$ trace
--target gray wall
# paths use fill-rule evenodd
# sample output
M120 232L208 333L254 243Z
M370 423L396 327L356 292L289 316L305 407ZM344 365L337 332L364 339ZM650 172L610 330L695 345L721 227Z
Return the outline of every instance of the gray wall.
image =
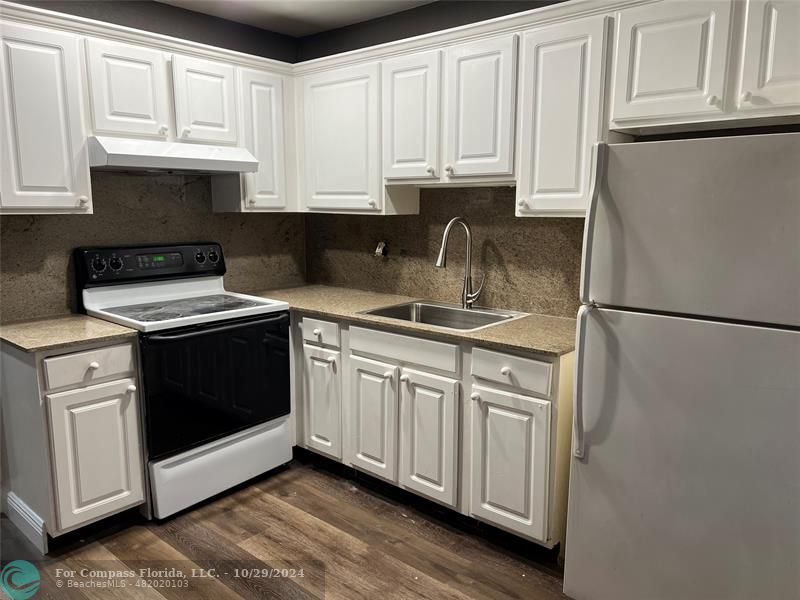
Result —
M147 0L114 1L110 0L13 0L19 3L154 32L265 57L293 63L423 34L557 3L564 0L443 0L402 12L305 37L297 38Z
M383 17L301 38L298 50L298 61L302 61L419 35L557 3L565 0L493 0L489 1L477 0L440 0L440 1Z
M156 2L144 0L108 1L56 0L45 1L35 0L13 0L18 3L153 32L264 57L292 63L297 61L298 40L293 37Z

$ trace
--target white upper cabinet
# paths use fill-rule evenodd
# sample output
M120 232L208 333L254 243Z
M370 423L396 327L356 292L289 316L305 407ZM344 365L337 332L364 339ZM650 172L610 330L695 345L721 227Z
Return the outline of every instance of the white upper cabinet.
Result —
M612 126L632 126L676 122L717 120L723 114L727 75L732 2L728 0L696 0L690 1L668 0L620 11L618 15L616 57L613 94Z
M235 69L233 65L175 54L172 59L177 131L175 135L184 141L192 141L213 144L236 144L238 140L236 117L236 96Z
M518 35L504 36L451 47L447 50L444 93L445 146L444 151L444 177L450 180L465 177L511 175L513 171L514 120L516 87L516 59Z
M590 192L592 146L603 137L604 129L602 111L608 19L602 15L563 23L528 32L523 36L521 66L521 95L519 103L519 151L517 216L551 215L555 216L584 215L588 204Z
M791 109L795 112L800 108L800 3L796 0L751 0L748 4L745 38L745 44L741 83L737 100L737 110L751 112L766 112Z
M284 104L283 99L284 77L250 69L240 69L239 91L243 118L243 145L259 160L259 168L257 172L243 174L245 197L247 208L282 208L286 206L286 187L284 127Z
M2 23L0 78L3 87L0 102L2 142L0 208L5 212L48 213L63 212L91 213L90 180L81 88L82 82L79 37L63 32L7 23Z
M336 69L303 77L305 206L310 209L380 211L382 202L379 101L380 72L378 63Z
M392 59L382 62L382 102L384 177L388 179L434 179L439 177L440 95L441 51L428 51Z
M169 123L170 119L169 102L171 98L165 54L156 50L98 39L86 39L87 67L94 133L102 134L142 135L166 138L170 133Z
M350 414L349 421L350 431L349 448L346 458L352 465L392 482L397 482L397 419L398 405L397 382L397 366L380 361L351 356L349 360L350 364Z
M471 482L471 514L512 531L537 540L547 540L550 451L550 402L499 390L473 386L471 395L472 405L471 446L472 455Z
M449 506L455 506L457 498L456 474L458 454L458 396L459 382L453 379L404 368L400 380L400 439L399 482L402 486Z

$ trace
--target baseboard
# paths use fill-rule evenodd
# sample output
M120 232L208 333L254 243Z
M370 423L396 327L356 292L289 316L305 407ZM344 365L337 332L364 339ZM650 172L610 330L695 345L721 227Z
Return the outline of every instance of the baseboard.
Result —
M43 555L47 553L48 547L47 531L43 519L18 497L13 492L9 492L6 496L6 500L5 507L8 518Z

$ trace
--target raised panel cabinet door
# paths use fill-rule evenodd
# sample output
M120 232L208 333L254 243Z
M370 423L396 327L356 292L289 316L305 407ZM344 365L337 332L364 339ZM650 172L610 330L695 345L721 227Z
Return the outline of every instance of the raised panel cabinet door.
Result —
M91 212L90 182L87 143L83 118L79 38L72 34L7 23L2 23L0 78L2 85L0 100L2 148L0 179L0 208L12 212Z
M64 530L143 502L143 472L135 379L129 378L103 384L47 395L46 399L49 416L56 498L56 513L59 530Z
M460 177L506 175L513 174L513 152L515 120L517 35L505 35L497 38L456 46L447 50L445 81L445 125L444 176L451 179Z
M388 179L435 179L439 177L440 95L440 75L441 51L428 51L387 60L382 63L382 100L384 177Z
M176 136L182 140L216 144L236 144L238 140L236 117L236 97L235 70L233 65L186 56L173 55L172 62L177 132Z
M620 11L618 15L613 107L611 112L612 126L633 126L653 123L712 120L723 114L732 3L728 0L694 0L690 2L669 0Z
M475 516L522 535L542 541L546 541L549 484L550 402L516 394L473 385L471 397L472 406L471 437L472 462L471 471L471 512Z
M351 464L391 482L397 482L397 417L398 410L397 387L397 366L383 362L352 356L350 360L349 403L350 434L348 457Z
M743 67L737 106L740 111L768 113L776 109L800 108L800 3L795 0L751 0L748 4Z
M602 104L606 42L609 20L604 15L564 23L529 32L522 37L520 123L517 215L584 216L588 205L590 191L592 146L603 136Z
M305 77L303 81L304 141L305 151L305 203L307 208L326 210L380 210L382 205L379 102L380 66L376 63L339 69Z
M93 127L94 133L131 134L166 138L169 133L169 84L165 55L157 50L97 39L86 39L86 48Z
M306 446L338 460L342 458L342 421L340 359L340 353L304 344L303 393L304 439Z
M400 378L400 438L399 484L449 506L455 506L457 498L457 480L456 475L458 451L458 381L452 379L403 368Z
M284 107L283 98L284 82L283 77L256 70L242 68L239 72L239 84L243 121L242 137L245 146L259 161L258 172L243 174L246 208L286 208L286 188L284 129Z

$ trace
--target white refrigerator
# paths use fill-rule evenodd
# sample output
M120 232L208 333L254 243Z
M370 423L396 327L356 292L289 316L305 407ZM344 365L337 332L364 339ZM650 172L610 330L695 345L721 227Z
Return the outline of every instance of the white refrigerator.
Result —
M596 147L595 190L586 223L577 342L573 448L565 557L564 592L576 600L751 600L800 598L800 132L606 145Z

